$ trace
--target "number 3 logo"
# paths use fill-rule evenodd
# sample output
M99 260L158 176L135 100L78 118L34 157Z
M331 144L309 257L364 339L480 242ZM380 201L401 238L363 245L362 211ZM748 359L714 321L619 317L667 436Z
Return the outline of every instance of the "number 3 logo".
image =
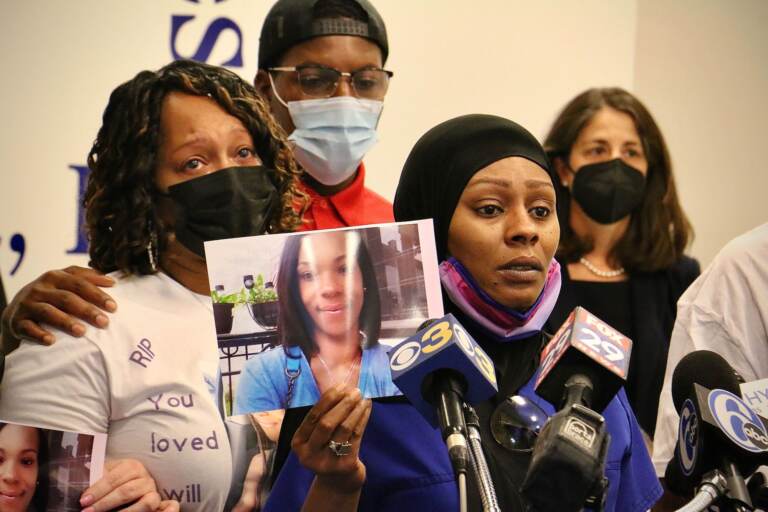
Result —
M494 384L496 384L496 379L494 367L491 361L485 352L476 349L475 354L475 358L482 372L488 380Z
M448 321L442 321L428 329L422 337L422 343L430 341L435 343L424 345L422 351L427 354L436 351L447 343L453 335Z

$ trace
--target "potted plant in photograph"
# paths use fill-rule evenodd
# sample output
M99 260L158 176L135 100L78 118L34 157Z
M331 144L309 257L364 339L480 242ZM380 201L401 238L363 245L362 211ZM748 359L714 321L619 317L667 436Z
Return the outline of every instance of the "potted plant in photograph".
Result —
M231 331L233 322L233 310L236 306L246 303L246 292L244 288L237 292L226 294L222 285L216 285L214 290L211 291L216 329L216 334L226 334Z
M279 307L276 290L271 282L265 282L262 274L259 274L256 278L246 279L245 282L251 285L247 290L246 295L246 300L249 306L253 320L265 329L275 329L277 326Z

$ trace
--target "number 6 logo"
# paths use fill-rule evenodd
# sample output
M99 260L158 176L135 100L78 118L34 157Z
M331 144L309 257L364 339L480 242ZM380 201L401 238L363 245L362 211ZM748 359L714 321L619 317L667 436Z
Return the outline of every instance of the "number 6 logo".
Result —
M757 453L768 451L768 435L762 422L752 409L748 406L737 396L727 391L720 389L715 389L708 394L708 404L714 418L724 433L733 441L746 450Z

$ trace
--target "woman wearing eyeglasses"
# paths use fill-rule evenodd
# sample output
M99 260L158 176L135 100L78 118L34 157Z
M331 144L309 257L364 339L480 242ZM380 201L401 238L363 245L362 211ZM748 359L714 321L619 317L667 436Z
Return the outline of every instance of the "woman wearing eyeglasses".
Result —
M415 146L405 164L395 199L395 217L400 221L433 217L446 311L452 312L495 362L499 394L476 406L482 444L502 511L525 510L519 490L530 464L533 423L522 427L515 447L492 434L491 422L497 408L508 409L510 396L530 410L534 405L551 416L555 408L534 393L533 385L546 339L541 332L560 289L560 267L554 257L561 231L556 214L556 177L538 141L523 128L504 118L474 114L446 121L426 133ZM292 436L292 451L283 465L265 510L363 510L458 510L457 487L441 435L410 404L374 401L369 421L367 402L357 393L331 390L302 418L298 412L288 411L282 433L283 444ZM610 437L604 474L608 481L605 510L637 512L649 509L662 493L637 423L622 389L602 412ZM473 476L468 477L469 510L483 510ZM349 455L337 456L329 446L347 441L352 447Z

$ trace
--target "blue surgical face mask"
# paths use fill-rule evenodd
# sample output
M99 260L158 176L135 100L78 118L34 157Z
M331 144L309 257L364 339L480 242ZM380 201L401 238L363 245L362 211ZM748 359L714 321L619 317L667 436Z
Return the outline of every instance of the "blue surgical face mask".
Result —
M287 138L294 143L294 155L303 168L317 181L328 186L338 185L353 175L366 153L374 146L378 139L376 129L383 107L383 101L363 99L348 96L285 102L276 93L277 99L288 108L295 129Z

